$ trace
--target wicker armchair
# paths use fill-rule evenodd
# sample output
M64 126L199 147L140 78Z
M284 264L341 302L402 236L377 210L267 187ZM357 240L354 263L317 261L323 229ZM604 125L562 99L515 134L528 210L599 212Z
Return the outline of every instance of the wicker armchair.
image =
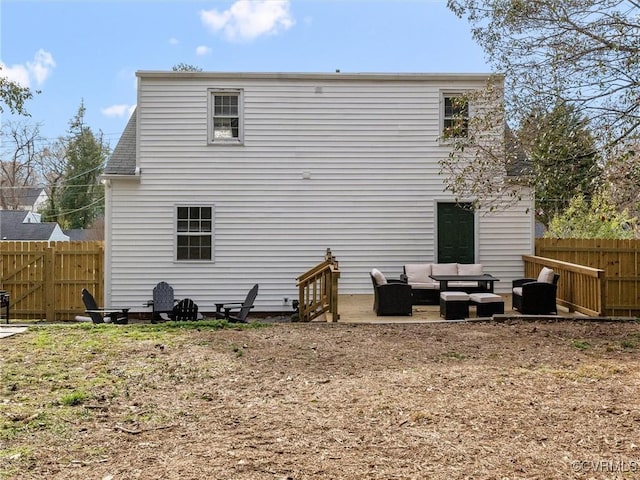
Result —
M400 280L391 279L387 280L376 268L370 274L374 291L374 303L373 308L378 316L393 316L412 315L412 301L411 286Z
M549 269L543 269L540 275L537 279L527 278L519 279L512 281L512 303L513 309L518 311L523 314L536 315L557 315L557 309L556 301L557 293L557 284L560 276Z

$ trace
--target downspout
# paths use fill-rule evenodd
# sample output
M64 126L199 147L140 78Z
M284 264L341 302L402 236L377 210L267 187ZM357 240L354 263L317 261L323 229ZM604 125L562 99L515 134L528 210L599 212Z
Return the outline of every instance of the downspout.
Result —
M105 218L104 233L105 237L104 242L104 263L103 267L104 275L104 305L111 305L112 290L111 287L111 269L112 261L111 257L112 233L112 196L111 179L103 179L102 181L105 187Z

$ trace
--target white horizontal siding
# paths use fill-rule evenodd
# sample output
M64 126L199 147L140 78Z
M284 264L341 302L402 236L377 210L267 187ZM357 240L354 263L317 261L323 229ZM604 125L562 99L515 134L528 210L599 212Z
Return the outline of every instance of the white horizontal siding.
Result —
M440 91L480 87L482 83L464 78L455 85L427 81L402 81L344 80L244 78L218 80L204 76L169 78L141 75L138 106L140 182L113 181L107 195L111 220L107 226L110 244L107 294L110 304L135 307L148 299L155 284L163 279L174 286L177 296L189 296L207 310L217 301L241 299L253 283L261 283L258 304L262 309L281 304L283 297L296 298L295 277L322 260L325 249L330 246L341 267L340 293L371 293L369 270L374 266L397 278L404 263L434 261L434 199L452 199L444 193L437 162L449 152L438 143ZM479 260L496 276L513 277L522 269L520 255L531 252L531 217L523 203L508 211L478 219ZM174 262L174 217L176 204L214 205L215 209L214 263ZM207 92L209 88L243 88L244 145L207 145ZM302 179L303 171L310 173L310 180Z

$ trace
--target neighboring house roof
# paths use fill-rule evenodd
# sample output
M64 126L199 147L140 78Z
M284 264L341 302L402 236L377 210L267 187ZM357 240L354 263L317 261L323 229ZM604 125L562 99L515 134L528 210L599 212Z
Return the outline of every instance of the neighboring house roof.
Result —
M30 207L35 206L43 192L44 189L41 187L26 187L22 189L22 194L20 202L21 205Z
M521 176L526 175L529 168L529 162L527 157L517 140L513 132L508 125L505 125L505 146L507 153L510 157L510 159L507 165L507 176Z
M21 187L13 189L13 193L5 196L5 200L9 205L9 209L13 209L16 208L20 210L37 210L45 204L48 198L48 195L42 186L37 186L33 187ZM4 209L0 205L0 210Z
M9 210L2 210L0 213L0 240L43 240L47 241L52 240L69 240L68 236L64 235L57 222L40 222L38 217L27 211Z
M63 231L65 235L69 236L70 241L85 241L89 239L93 234L92 230L82 229L70 229Z
M137 108L132 114L115 148L106 165L104 172L105 175L135 175L136 163L136 141L137 119Z

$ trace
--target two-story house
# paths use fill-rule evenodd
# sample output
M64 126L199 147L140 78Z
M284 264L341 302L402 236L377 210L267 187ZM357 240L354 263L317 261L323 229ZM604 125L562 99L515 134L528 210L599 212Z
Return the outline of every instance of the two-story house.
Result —
M496 291L507 291L511 279L523 276L522 255L533 253L533 202L527 192L509 207L492 213L464 210L445 189L438 161L447 156L451 146L442 140L442 132L450 122L451 100L467 91L485 87L489 74L210 73L138 71L138 105L105 169L106 199L105 231L106 253L105 303L135 308L150 297L153 286L163 279L174 286L177 297L191 297L207 312L216 302L242 299L252 284L261 284L256 309L267 310L282 306L284 297L297 298L296 277L320 261L328 247L341 263L340 293L372 294L369 272L374 266L392 277L399 277L404 263L444 261L441 247L456 245L461 263L483 263L486 271L500 278ZM471 104L465 114L474 115Z

